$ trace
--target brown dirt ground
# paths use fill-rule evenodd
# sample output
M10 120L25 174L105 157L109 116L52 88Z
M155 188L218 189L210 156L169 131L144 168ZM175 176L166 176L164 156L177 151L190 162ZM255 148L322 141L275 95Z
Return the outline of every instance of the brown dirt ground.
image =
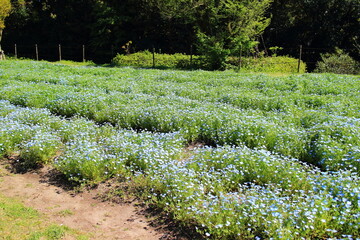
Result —
M158 225L154 226L151 219L147 218L141 213L146 212L134 201L131 203L116 203L99 199L99 192L101 188L86 190L76 193L65 188L51 177L51 169L43 168L25 173L17 174L11 173L11 166L7 160L0 160L0 190L4 196L19 198L26 206L31 207L48 216L53 222L64 225L82 232L90 233L91 239L128 240L183 239L186 238L176 236L172 233L166 230L166 227Z

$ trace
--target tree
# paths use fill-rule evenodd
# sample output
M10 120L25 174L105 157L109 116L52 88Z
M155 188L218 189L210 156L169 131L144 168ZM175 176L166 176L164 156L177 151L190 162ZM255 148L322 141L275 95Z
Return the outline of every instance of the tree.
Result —
M5 18L10 15L11 8L11 4L10 0L0 0L0 60L1 60L5 59L5 55L1 47L1 42L2 38L3 30L5 27Z
M153 4L157 5L163 17L169 19L178 18L182 18L184 23L192 23L194 32L197 37L197 41L200 54L204 55L206 64L209 69L224 69L226 57L232 54L239 53L240 49L246 50L251 48L257 44L256 39L270 23L269 19L263 16L273 0L171 0L167 1L161 0L153 0Z
M360 36L360 7L359 0L274 0L269 12L273 17L270 25L265 32L268 45L275 46L279 46L290 49L301 44L310 48L315 48L328 49L324 51L329 51L333 50L337 47L348 50L351 55L360 57L354 48L356 41ZM313 62L317 60L312 55L312 59L307 59ZM297 57L297 51L293 54ZM320 57L320 51L317 56Z
M214 7L208 9L209 14L208 21L205 21L205 24L199 25L197 36L199 40L199 48L205 53L205 57L210 64L209 69L225 69L225 64L226 56L230 54L234 55L238 55L240 50L248 50L253 48L257 43L256 39L270 23L269 19L264 17L264 14L271 2L271 0L256 1L232 0L224 0L220 1L212 1ZM210 50L209 55L207 50Z
M60 43L65 46L72 47L87 45L87 55L97 62L108 62L111 55L111 50L122 51L121 46L132 40L132 51L136 51L156 48L168 53L184 52L190 53L191 45L198 44L197 52L206 56L204 60L211 69L224 69L224 60L231 54L239 54L240 47L245 51L255 45L257 37L269 23L268 18L264 18L263 14L273 0L121 0L11 0L13 8L12 14L6 21L8 25L4 37L10 43L32 44L37 43L50 49ZM23 5L16 6L18 1L24 1ZM49 53L47 59L54 60ZM26 54L31 55L32 51Z

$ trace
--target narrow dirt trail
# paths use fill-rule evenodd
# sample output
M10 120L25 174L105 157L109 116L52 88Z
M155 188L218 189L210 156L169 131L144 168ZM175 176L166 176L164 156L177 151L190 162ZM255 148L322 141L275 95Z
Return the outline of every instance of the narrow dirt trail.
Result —
M6 163L0 160L0 190L3 195L10 197L15 197L23 201L25 205L31 207L48 216L55 223L62 224L74 229L77 229L83 232L90 233L91 239L100 240L106 239L131 240L152 240L165 238L164 233L158 232L155 228L150 226L145 217L138 214L135 204L117 204L109 202L102 202L96 198L96 191L85 192L74 195L54 185L46 178L46 174L42 171L20 174L12 174L5 167Z

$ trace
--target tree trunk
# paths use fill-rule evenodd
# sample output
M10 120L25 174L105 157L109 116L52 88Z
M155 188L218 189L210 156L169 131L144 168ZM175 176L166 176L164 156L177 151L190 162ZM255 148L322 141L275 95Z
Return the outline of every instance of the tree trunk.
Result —
M0 60L5 60L5 56L4 52L1 47L1 43L3 30L4 29L0 28Z

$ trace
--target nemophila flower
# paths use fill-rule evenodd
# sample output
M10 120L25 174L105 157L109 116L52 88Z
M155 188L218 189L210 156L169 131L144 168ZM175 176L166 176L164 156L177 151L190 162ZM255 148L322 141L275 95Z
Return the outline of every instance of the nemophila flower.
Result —
M39 129L28 141L24 141L20 146L21 150L20 153L20 157L24 159L27 162L33 164L43 164L51 162L52 158L56 155L57 151L61 148L62 144L59 137L55 134L47 131L43 129Z
M17 61L14 66L6 68L10 77L0 90L0 97L22 106L35 107L44 107L50 110L15 107L8 102L0 102L0 144L2 152L18 150L22 146L43 146L47 139L60 139L64 146L62 156L55 159L55 165L71 179L78 181L98 181L127 172L126 181L136 178L143 189L147 199L167 211L179 221L195 224L203 235L211 238L252 239L257 235L259 239L324 238L352 238L359 230L359 208L360 200L358 163L359 109L357 103L358 79L350 76L343 77L314 75L269 79L265 76L241 76L234 73L219 73L215 76L206 72L179 73L175 71L165 72L129 69L73 68L50 66L45 63L34 62L31 66ZM196 149L179 161L185 141L201 141L218 146ZM319 165L322 170L303 164L301 159ZM34 133L40 129L44 135L32 140ZM96 124L112 123L112 126L100 126ZM64 119L51 114L69 117ZM40 68L45 74L38 74Z

